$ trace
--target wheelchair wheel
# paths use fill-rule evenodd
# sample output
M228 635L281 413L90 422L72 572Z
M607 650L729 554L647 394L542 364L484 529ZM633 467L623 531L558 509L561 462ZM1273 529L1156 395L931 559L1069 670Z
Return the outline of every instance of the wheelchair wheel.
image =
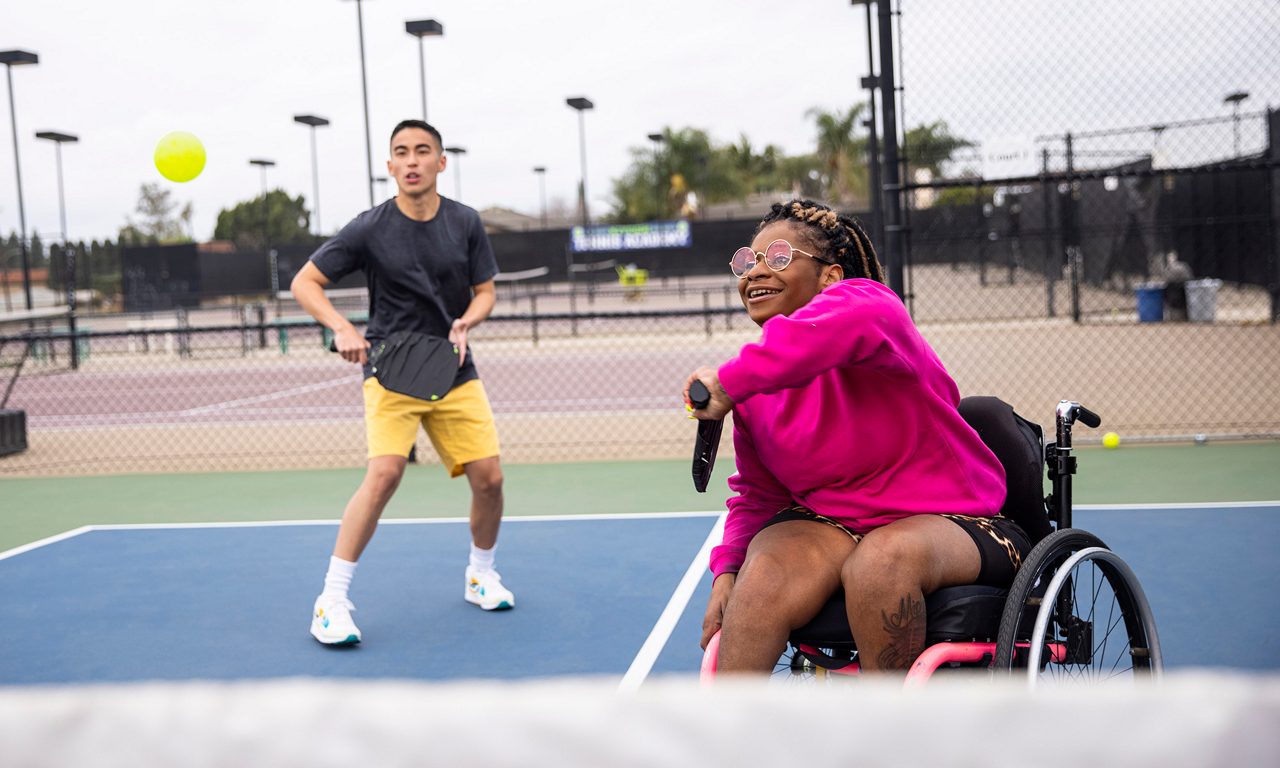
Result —
M857 653L851 650L824 648L802 648L789 642L787 647L776 663L770 680L771 684L789 686L829 685L837 679L845 676L836 671L845 667L852 663Z
M1025 677L1033 685L1040 682L1071 683L1089 685L1157 676L1162 668L1158 637L1150 607L1133 571L1097 537L1083 530L1067 529L1046 537L1029 555L1015 579L1002 617L993 667L997 671Z

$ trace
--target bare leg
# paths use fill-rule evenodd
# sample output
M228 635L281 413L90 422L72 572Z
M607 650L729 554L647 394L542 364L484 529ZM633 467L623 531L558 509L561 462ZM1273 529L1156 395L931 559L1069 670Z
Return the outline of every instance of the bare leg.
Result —
M503 511L503 477L498 456L474 461L464 465L463 469L471 486L472 500L470 511L470 527L473 543L480 549L492 549L496 544Z
M850 623L858 648L861 669L868 671L906 671L924 649L926 625L924 596L942 587L972 583L977 578L981 564L978 548L968 534L952 521L935 515L921 515L894 522L867 534L844 564L841 571Z
M735 582L724 613L717 667L723 673L746 672L769 673L783 650L789 633L813 618L840 584L840 569L854 549L854 541L848 534L830 525L808 521L788 521L765 528L752 540L744 563Z
M403 475L407 461L405 457L394 455L375 456L369 460L363 482L349 501L343 516L333 554L340 559L352 562L357 561L373 535L383 510L397 488Z

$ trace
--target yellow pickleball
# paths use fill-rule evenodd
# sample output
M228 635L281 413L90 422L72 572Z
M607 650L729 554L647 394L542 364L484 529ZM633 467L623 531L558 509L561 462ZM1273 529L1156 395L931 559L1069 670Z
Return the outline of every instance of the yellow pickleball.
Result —
M206 154L204 146L194 134L184 131L173 131L161 138L154 151L154 162L157 169L165 178L175 182L187 182L196 178L202 171L206 163Z

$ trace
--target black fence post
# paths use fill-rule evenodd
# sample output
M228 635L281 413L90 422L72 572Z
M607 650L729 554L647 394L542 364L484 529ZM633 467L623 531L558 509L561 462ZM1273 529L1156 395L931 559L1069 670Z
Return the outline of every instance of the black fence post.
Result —
M76 311L76 257L75 246L69 246L64 245L64 259L67 303L68 307L68 327L70 342L70 362L72 370L78 370L80 359L78 345Z
M1052 211L1053 197L1048 176L1050 169L1048 147L1042 149L1042 179L1041 183L1043 207L1043 238L1044 272L1046 291L1047 317L1052 318L1056 317L1055 298L1056 281L1061 270L1056 265L1056 249L1053 242Z
M259 302L255 306L255 311L257 318L257 322L259 333L259 349L265 349L267 345L266 326L266 308L264 303Z
M191 349L190 326L188 313L185 308L179 307L177 310L176 315L178 330L178 348L179 356L183 358L190 358L192 355Z
M702 293L703 303L703 308L705 332L707 338L711 339L713 334L711 309L710 307L709 290L704 289Z
M537 346L539 340L538 327L537 296L530 296L531 331L533 345Z

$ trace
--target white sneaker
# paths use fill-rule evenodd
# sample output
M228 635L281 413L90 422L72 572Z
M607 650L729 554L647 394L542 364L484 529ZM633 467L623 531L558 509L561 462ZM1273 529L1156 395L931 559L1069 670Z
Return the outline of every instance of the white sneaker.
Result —
M311 627L311 634L321 643L329 645L352 645L361 642L361 633L349 614L355 608L350 600L322 595L315 602Z
M487 611L507 609L513 608L515 604L514 595L502 585L500 575L494 570L480 571L468 566L466 570L466 587L464 596L467 601L477 605Z

